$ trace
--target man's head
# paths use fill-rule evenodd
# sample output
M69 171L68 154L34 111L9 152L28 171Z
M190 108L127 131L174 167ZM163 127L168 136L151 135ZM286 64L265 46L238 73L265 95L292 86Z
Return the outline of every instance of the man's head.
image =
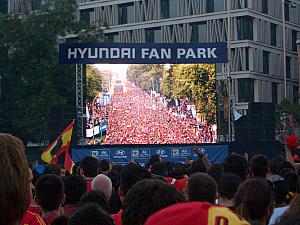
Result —
M100 168L101 172L107 174L108 173L110 169L110 165L109 161L105 160L107 159L102 159L104 160L101 160L99 166L100 164Z
M130 165L126 165L122 170L120 176L120 194L121 200L124 199L125 196L131 187L137 182L143 179L149 178L150 179L151 178L151 174L147 170L140 166L133 164L128 164Z
M107 211L109 207L108 208L108 203L103 192L98 190L92 190L94 191L87 192L83 194L80 201L80 205L83 206L89 203L95 203L102 207L102 209L106 210Z
M56 175L50 174L52 175L44 175L40 177L37 181L35 186L36 192L36 196L35 196L37 204L39 204L43 211L44 212L48 212L58 210L60 206L64 203L65 198L64 191L64 185L60 177Z
M109 214L99 206L100 205L90 203L82 207L74 213L68 222L68 225L114 225L114 223Z
M28 166L24 151L25 148L21 140L13 136L8 134L0 133L0 184L1 188L0 195L0 206L1 210L0 217L0 221L5 221L5 225L13 225L18 224L21 220L30 203L30 196L29 173Z
M219 185L218 191L221 198L223 199L230 200L234 198L234 196L236 193L239 186L242 182L241 178L238 175L230 173L225 173L221 179Z
M254 156L251 161L251 170L253 177L257 177L266 178L267 174L269 170L269 161L265 155L259 154Z
M123 225L129 225L133 224L138 225L143 225L146 220L149 216L162 209L173 204L186 201L182 193L176 190L174 186L166 182L159 180L155 179L155 180L146 179L138 182L134 185L132 187L126 196L123 209L123 213L122 217Z
M54 174L58 176L60 176L61 172L61 167L59 165L55 164L49 164L45 166L45 169L44 174Z
M65 200L65 204L78 204L82 195L86 192L87 189L86 182L84 179L84 178L77 176L67 176L63 179L65 190L65 194L66 198Z
M213 178L211 178L208 174L202 173L194 173L189 179L189 181L187 185L187 193L189 201L193 201L206 202L214 203L215 201L216 196L217 192L217 185Z
M99 164L97 159L93 157L87 156L80 162L80 175L83 177L87 178L91 178L96 177L99 171Z
M236 154L230 154L226 159L224 163L224 172L237 174L243 180L245 180L247 178L248 172L248 164L246 160L242 155Z
M112 183L109 177L103 174L98 174L93 180L91 184L92 191L93 190L98 190L102 191L105 195L107 202L108 202L111 196L112 192Z

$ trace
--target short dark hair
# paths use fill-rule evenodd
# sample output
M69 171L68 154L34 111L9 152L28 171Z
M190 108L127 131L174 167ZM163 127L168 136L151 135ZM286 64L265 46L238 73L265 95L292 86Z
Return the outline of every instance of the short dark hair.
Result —
M0 221L8 225L12 225L16 224L20 222L30 203L29 173L28 164L25 155L25 147L20 139L8 134L0 133L0 183L1 187L0 196L0 206L1 210L0 217Z
M257 177L266 178L267 172L268 174L269 167L270 167L268 158L264 155L260 154L254 156L251 161L251 171L254 177Z
M45 166L45 169L44 174L54 174L58 176L60 176L61 171L61 167L59 165L55 164L49 164Z
M93 157L89 156L86 156L80 163L80 167L84 172L85 177L93 177L97 176L98 172L99 164L97 159Z
M82 207L77 210L72 216L69 220L68 225L114 225L114 223L112 219L109 214L98 205L94 203L89 203Z
M217 185L219 185L224 173L224 170L222 165L219 165L215 164L217 165L212 165L208 171L207 172L208 176L209 175L216 181Z
M87 204L88 203L95 203L99 205L102 208L107 211L108 209L108 203L106 199L105 195L102 191L98 190L92 190L94 191L87 192L83 194L80 201L80 205L82 206Z
M283 179L284 180L281 180L273 182L274 186L275 200L276 203L282 203L286 201L286 198L289 192L289 187L287 181Z
M103 172L105 172L109 170L110 168L110 164L108 160L104 159L102 159L99 164L100 166L100 170Z
M161 209L162 209L174 204L185 201L183 194L176 190L174 186L166 182L155 179L156 180L146 179L135 183L127 194L124 202L122 218L123 225L143 225L148 217Z
M201 173L193 173L189 179L187 186L187 192L189 201L195 201L206 202L215 203L215 200L217 192L217 185L213 178L208 175L209 174Z
M297 188L298 176L296 172L295 171L295 170L289 168L285 168L281 170L279 174L282 177L287 181L289 188L290 191L295 193L297 192Z
M50 211L57 210L61 204L64 194L64 185L61 178L59 176L52 174L48 174L40 177L37 181L35 187L36 193L36 197L38 201L38 203L43 210L48 212Z
M239 186L242 182L242 180L238 175L230 173L224 173L224 174L220 181L218 191L220 197L228 199L233 199L236 193Z
M194 162L191 167L186 168L186 172L188 175L192 175L194 173L203 172L207 172L207 168L206 167L202 161L202 160L199 159L195 161Z
M168 171L165 163L163 162L157 162L159 163L154 163L151 168L151 173L157 175L165 177L169 176L168 175Z
M120 187L124 195L126 195L126 194L133 185L137 182L143 179L150 178L151 178L151 174L147 170L140 166L133 164L128 164L130 165L126 165L122 170L120 176Z
M268 211L271 213L273 212L274 202L274 193L273 186L271 182L265 179L259 178L247 180L242 183L239 187L237 192L235 196L236 213L245 219L251 224L261 223L263 218Z
M66 197L65 204L78 204L82 195L87 191L87 187L86 182L84 179L84 178L77 176L68 176L63 178L64 185L65 189L65 193Z
M226 158L224 164L224 172L237 174L243 180L245 180L247 176L248 172L248 163L244 157L242 155L233 153Z

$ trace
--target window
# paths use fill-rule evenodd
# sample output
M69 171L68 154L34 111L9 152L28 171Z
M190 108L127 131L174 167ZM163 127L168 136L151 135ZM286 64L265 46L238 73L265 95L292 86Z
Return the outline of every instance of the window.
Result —
M133 23L134 21L134 3L127 3L123 4L120 4L119 7L119 24L124 24Z
M161 0L162 18L165 19L174 17L178 17L179 15L179 0Z
M277 95L277 83L272 83L272 103L277 104L277 98L278 100Z
M296 51L297 53L297 43L296 45L297 39L297 31L296 30L292 30L292 51Z
M106 35L107 41L108 42L120 42L119 35L119 33L111 33Z
M225 10L225 1L223 0L207 0L207 5L206 3L207 7L206 9L207 13L209 13L223 11Z
M246 52L246 69L248 72L249 68L249 47L247 47L245 48Z
M245 78L241 79L238 79L238 96L239 102L253 102L254 100L254 80L250 78Z
M284 3L285 20L288 21L289 21L289 4L288 3Z
M270 28L271 32L270 31L271 39L271 45L276 47L276 41L277 43L276 36L277 31L276 33L277 27L277 25L272 23L270 25L271 30Z
M80 20L84 22L85 24L90 25L92 21L92 17L91 19L92 13L94 13L94 9L92 8L90 9L85 9L80 11Z
M263 73L265 74L269 74L269 52L265 51L263 51Z
M249 16L242 16L237 18L237 24L238 40L253 40L253 18Z
M286 76L289 80L291 77L291 57L287 56L286 59Z
M8 12L8 0L0 0L0 13L5 14L9 13Z
M298 99L300 98L299 91L299 87L295 86L293 86L293 103L296 104L298 103Z
M161 43L161 29L159 28L155 28L153 29L146 29L146 42L149 43Z
M262 0L262 13L267 14L268 14L268 0Z
M207 23L205 22L201 22L197 23L192 23L191 25L192 29L191 42L194 43L198 43L207 42Z

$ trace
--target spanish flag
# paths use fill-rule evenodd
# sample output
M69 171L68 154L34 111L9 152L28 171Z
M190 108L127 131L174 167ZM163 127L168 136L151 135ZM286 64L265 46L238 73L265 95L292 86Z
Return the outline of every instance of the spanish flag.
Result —
M58 159L63 159L64 161L64 167L71 172L72 172L72 168L74 165L74 163L71 157L70 158L69 150L72 134L74 124L75 120L73 120L67 127L58 137L58 138L49 145L44 151L41 156L41 159L45 162L50 164L57 164L60 160Z

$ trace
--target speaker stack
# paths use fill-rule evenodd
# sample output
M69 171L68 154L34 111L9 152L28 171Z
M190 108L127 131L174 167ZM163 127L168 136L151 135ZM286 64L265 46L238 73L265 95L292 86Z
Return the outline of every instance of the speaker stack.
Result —
M239 120L235 121L235 139L238 141L271 141L275 140L275 105L271 103L249 103L248 108L248 113L246 116L242 116Z

